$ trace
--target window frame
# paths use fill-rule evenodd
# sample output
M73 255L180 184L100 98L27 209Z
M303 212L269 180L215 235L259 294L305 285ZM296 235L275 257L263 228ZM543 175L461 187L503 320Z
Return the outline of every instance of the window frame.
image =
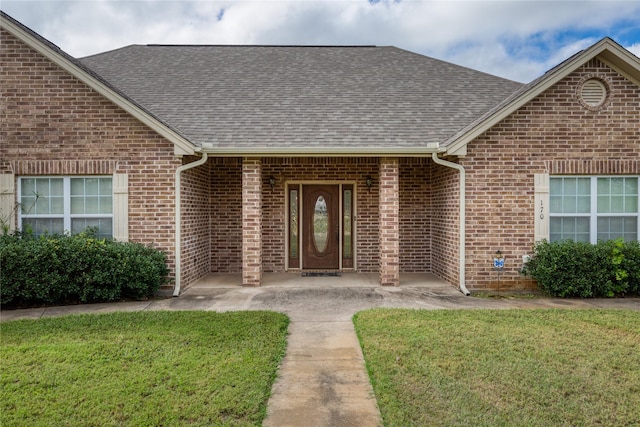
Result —
M589 242L595 245L598 241L598 218L609 217L619 217L621 218L636 217L636 241L640 240L640 176L636 175L550 175L549 180L549 199L554 196L551 191L552 186L551 183L553 179L561 178L590 179L590 207L588 213L577 212L569 213L555 213L551 211L551 203L549 210L549 241L551 241L551 220L554 218L589 218ZM598 180L603 178L612 179L629 178L633 178L637 180L637 201L636 212L610 213L598 213Z
M114 216L115 206L114 177L111 175L43 175L35 176L28 175L18 177L17 183L18 219L18 229L23 230L23 219L63 219L63 234L72 234L72 219L107 219L111 221L111 233L109 238L114 238L115 229ZM63 214L53 214L49 213L45 214L25 213L21 210L23 205L22 200L23 195L22 192L23 180L28 179L62 179L63 197ZM71 214L71 179L88 179L107 179L111 180L111 213L79 214ZM88 196L84 193L83 197Z

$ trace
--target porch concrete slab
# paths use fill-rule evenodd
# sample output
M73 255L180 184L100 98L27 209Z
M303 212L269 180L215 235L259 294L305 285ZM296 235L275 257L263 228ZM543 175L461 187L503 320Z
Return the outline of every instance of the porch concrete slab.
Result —
M337 276L319 276L315 277L304 276L299 272L288 272L284 273L268 273L263 275L263 286L292 287L298 287L302 286L331 288L336 287L374 287L379 286L379 276L375 273L364 273L344 272Z
M264 273L261 288L274 287L323 287L327 288L338 287L379 287L379 275L375 273L342 272L339 276L304 277L301 272L283 272L279 273ZM242 287L242 275L238 273L212 273L207 275L190 285L188 289L196 290L203 290L215 288L231 288ZM452 285L431 273L401 273L400 278L400 286L415 287L438 287L451 288Z
M239 273L213 273L205 276L198 280L189 287L189 289L225 288L229 288L242 287L242 275Z

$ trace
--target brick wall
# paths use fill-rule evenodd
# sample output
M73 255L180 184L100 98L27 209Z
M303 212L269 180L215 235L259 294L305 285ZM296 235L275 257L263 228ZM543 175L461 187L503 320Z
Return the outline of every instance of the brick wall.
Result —
M262 165L260 159L243 159L242 164L242 245L243 249L242 254L242 267L243 285L248 286L259 286L261 283L263 268L262 267L262 226L263 222L262 211Z
M285 209L285 183L291 181L310 181L356 182L357 194L357 239L358 272L375 272L379 271L378 158L263 158L262 163L262 263L264 272L284 271L285 261L286 214ZM211 165L211 271L219 273L237 273L242 271L242 191L242 161L238 158L211 158ZM400 167L401 257L401 272L421 272L430 271L430 247L429 160L402 159ZM370 190L366 186L366 175L371 175L373 184ZM271 175L276 181L273 190L268 182Z
M211 271L211 209L210 192L211 161L203 165L182 171L181 182L181 271L182 279L181 286L185 287L207 274ZM196 162L200 157L186 156L183 160L183 164Z
M263 229L263 260L265 272L283 271L285 267L284 239L285 235L285 205L284 184L289 181L328 181L355 182L357 198L357 218L355 225L357 232L357 270L363 272L377 272L379 268L378 259L378 159L374 158L264 158L263 163L263 212L264 216ZM271 175L277 179L273 191L267 182ZM373 184L370 190L366 186L366 178L369 174L372 178Z
M431 218L431 242L432 272L442 278L453 284L459 284L459 172L451 168L434 164L431 160L430 165L432 187L431 196L432 213ZM454 159L446 159L452 161Z
M211 226L211 272L218 273L240 273L242 269L242 158L211 158L207 161L211 164L211 196L210 200Z
M545 92L468 145L468 155L460 160L467 171L467 286L476 289L506 287L517 290L535 285L519 274L523 255L530 253L534 242L534 173L544 173L573 175L590 174L640 174L640 88L599 61L594 59ZM582 105L577 95L581 81L594 76L601 78L610 88L610 97L601 109L589 109ZM491 263L495 250L501 250L506 258L506 265L499 284Z
M173 145L103 97L31 49L7 32L0 30L0 173L13 173L17 175L81 175L123 173L129 174L129 239L152 245L167 252L173 270L174 226L174 211L173 174L180 161L173 154Z
M263 219L262 228L263 272L285 271L285 259L286 216L285 207L285 183L289 181L357 181L358 193L358 237L359 271L377 271L377 159L331 159L321 158L315 159L293 158L263 158L262 163L262 209ZM238 158L215 158L208 161L212 163L211 177L212 187L211 192L212 272L242 272L242 161ZM371 190L366 189L365 180L367 175L374 177L374 185ZM269 176L274 176L276 182L273 190L269 183Z
M405 273L412 272L431 272L431 252L432 248L431 237L432 201L430 160L421 158L406 158L400 160L400 179L399 183L400 193L400 271Z
M400 242L399 233L399 226L400 222L399 217L400 212L399 193L400 188L399 181L399 160L396 158L381 158L380 163L379 183L380 189L379 203L380 229L379 234L380 256L380 284L384 286L399 286L399 280L400 264L399 255Z

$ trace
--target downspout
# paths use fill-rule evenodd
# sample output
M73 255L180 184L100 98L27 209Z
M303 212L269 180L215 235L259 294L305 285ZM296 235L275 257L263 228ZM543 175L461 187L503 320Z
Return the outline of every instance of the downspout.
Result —
M465 238L466 234L466 201L465 197L466 191L466 179L464 167L458 164L441 159L436 152L432 152L432 160L437 164L458 170L460 174L460 197L459 228L460 236L459 240L460 244L459 251L459 290L465 295L469 296L472 293L466 288L465 281L465 248L466 242Z
M208 158L207 152L203 152L201 159L197 160L197 161L182 165L177 168L175 174L175 254L175 278L173 296L176 297L180 295L181 287L181 173L186 170L200 166L206 162Z

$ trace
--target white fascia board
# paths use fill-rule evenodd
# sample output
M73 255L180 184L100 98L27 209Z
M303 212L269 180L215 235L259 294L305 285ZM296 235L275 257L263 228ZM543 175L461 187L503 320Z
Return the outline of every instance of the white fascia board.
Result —
M636 85L640 86L640 59L625 49L613 44L610 49L603 51L598 57L598 59Z
M422 157L431 156L431 153L440 151L438 144L428 144L424 147L404 147L394 148L364 147L360 148L348 147L267 147L245 148L231 148L209 147L205 145L202 150L212 156L223 157L230 157L245 156L249 155L253 157L347 157L351 156L370 157L398 156L403 157Z
M27 32L9 20L3 19L1 22L2 27L55 64L118 106L138 120L174 144L174 153L177 155L185 155L194 154L196 147L190 142L124 97L112 89L101 81L80 68L75 64L43 43L31 34Z
M467 155L467 144L463 144L458 147L458 148L454 150L450 148L445 152L449 155L455 156L462 157Z
M566 77L590 59L597 57L604 60L609 66L627 77L632 81L638 83L638 78L633 79L632 74L640 74L640 63L637 58L608 39L603 39L598 43L578 54L561 67L552 71L533 87L516 98L475 126L447 146L447 153L453 155L466 155L466 145L481 135L495 125L531 101L545 91Z

